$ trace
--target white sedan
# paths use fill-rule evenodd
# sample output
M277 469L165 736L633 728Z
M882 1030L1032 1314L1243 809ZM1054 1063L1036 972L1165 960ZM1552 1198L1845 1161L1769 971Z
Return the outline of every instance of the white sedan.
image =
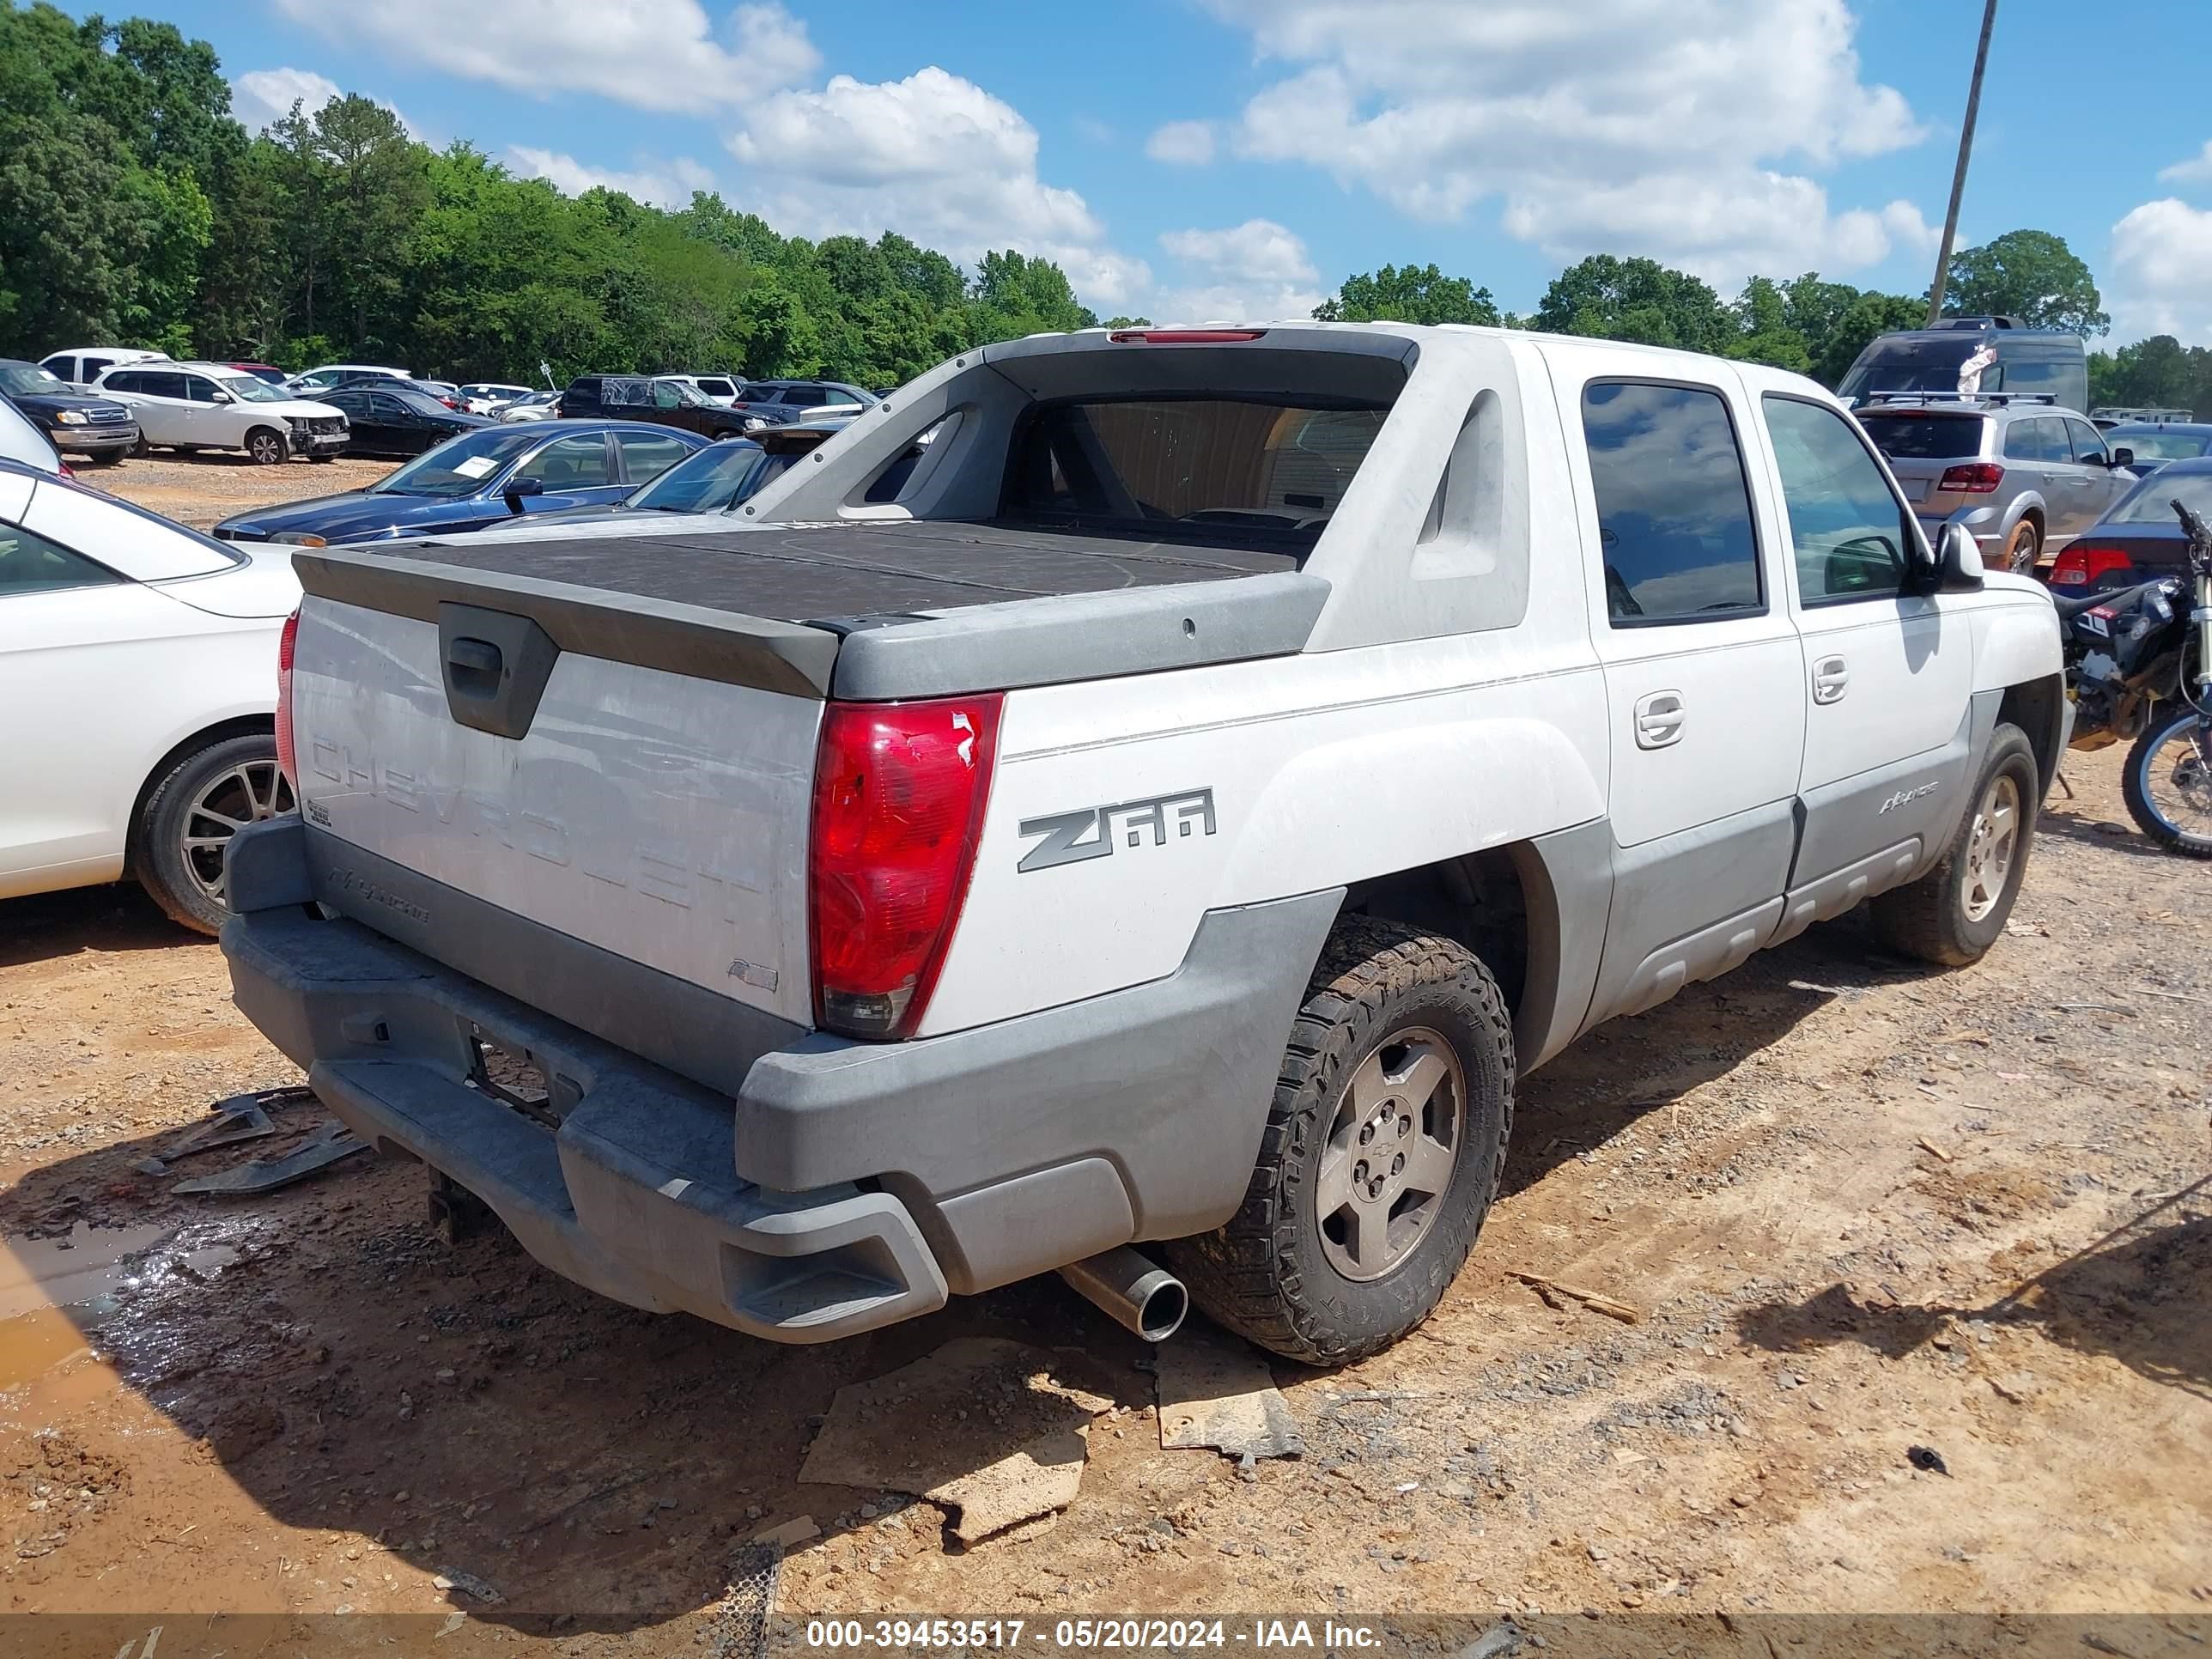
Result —
M224 917L225 848L239 827L293 809L292 791L277 768L274 727L280 634L301 593L286 546L228 546L111 496L12 461L0 460L0 775L10 781L0 801L0 899L133 877L181 925L213 933Z

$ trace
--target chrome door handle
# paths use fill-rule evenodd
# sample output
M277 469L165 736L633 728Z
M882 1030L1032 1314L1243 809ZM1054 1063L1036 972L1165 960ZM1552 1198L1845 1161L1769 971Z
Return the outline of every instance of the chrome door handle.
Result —
M1680 739L1686 718L1685 704L1680 691L1669 690L1648 694L1637 701L1633 712L1636 739L1638 748L1649 750L1668 746Z
M1842 699L1848 689L1849 675L1846 663L1841 656L1830 656L1816 663L1813 671L1812 690L1814 702L1822 705L1832 704Z

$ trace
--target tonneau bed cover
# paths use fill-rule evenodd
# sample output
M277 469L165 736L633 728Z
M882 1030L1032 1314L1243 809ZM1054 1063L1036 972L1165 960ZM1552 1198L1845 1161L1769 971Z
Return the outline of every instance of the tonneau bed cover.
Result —
M719 532L569 538L423 541L380 551L301 552L295 561L308 593L434 622L444 602L508 611L536 619L560 648L781 691L877 700L1054 683L1291 653L1302 647L1328 592L1326 580L1301 574L1290 551L1061 532L992 523L899 520L775 526Z

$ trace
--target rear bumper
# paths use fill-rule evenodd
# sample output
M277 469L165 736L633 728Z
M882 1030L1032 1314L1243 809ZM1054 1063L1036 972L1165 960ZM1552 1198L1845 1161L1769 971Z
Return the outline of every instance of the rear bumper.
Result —
M478 1194L540 1262L611 1297L653 1310L682 1310L753 1334L793 1343L830 1340L933 1310L948 1298L1059 1267L1135 1238L1178 1237L1220 1224L1243 1197L1282 1049L1313 962L1342 896L1336 890L1209 915L1182 970L1166 980L993 1026L902 1044L856 1044L817 1033L787 1037L739 1067L735 1097L641 1058L617 1042L629 1012L596 1035L387 937L362 919L320 920L310 908L331 840L289 818L242 831L230 849L229 889L239 908L222 930L238 1006L301 1066L325 1102L365 1139L411 1154ZM546 1075L558 1129L530 1119L472 1083L480 1038L528 1055ZM635 1009L640 988L611 982L635 968L594 955L598 1008ZM533 969L562 951L558 935L532 939Z

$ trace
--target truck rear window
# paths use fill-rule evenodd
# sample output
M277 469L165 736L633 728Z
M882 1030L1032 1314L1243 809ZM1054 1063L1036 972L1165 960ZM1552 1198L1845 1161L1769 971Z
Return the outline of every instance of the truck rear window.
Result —
M1983 421L1980 416L1942 414L1895 413L1862 415L1861 425L1877 447L1889 458L1905 459L1949 459L1978 456L1980 453Z
M1252 400L1113 398L1057 403L1042 407L1016 436L1003 490L1001 513L1008 518L1207 541L1261 541L1310 546L1337 508L1387 417L1386 406Z

